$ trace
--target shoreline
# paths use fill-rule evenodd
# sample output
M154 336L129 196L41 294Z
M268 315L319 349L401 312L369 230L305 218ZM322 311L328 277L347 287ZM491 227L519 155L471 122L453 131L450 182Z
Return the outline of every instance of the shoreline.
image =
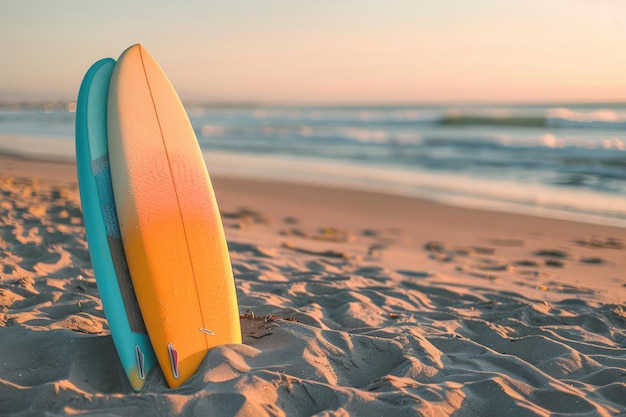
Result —
M236 175L210 175L219 201L220 195L232 192L240 194L253 193L270 205L272 198L284 199L287 194L294 196L294 200L313 202L319 205L328 205L340 207L347 204L350 210L361 211L415 223L414 213L424 210L431 212L439 224L444 219L457 219L467 212L472 214L468 219L471 226L511 229L507 225L520 224L515 219L521 219L524 225L532 225L530 232L538 232L561 233L571 228L582 229L587 233L610 234L613 230L617 237L626 234L626 228L566 219L561 219L500 211L456 206L417 197L411 197L373 191L354 189L330 185L272 179L258 179ZM8 154L0 152L0 173L21 177L37 177L53 181L77 183L75 162L63 161L54 161ZM382 213L378 203L373 207L365 202L379 201L384 200L383 205L392 212ZM324 193L324 198L309 198L310 194L315 196ZM432 220L417 223L426 227ZM511 232L523 231L515 227ZM465 226L466 222L458 222Z

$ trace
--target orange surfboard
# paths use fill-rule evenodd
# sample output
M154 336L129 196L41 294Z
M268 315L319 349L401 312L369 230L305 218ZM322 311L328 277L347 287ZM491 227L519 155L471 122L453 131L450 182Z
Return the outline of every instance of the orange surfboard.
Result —
M177 387L193 374L210 348L223 344L242 343L237 298L227 245L217 204L206 166L194 132L187 115L173 87L159 65L141 45L134 45L126 50L116 63L110 83L108 109L109 156L115 201L127 261L139 305L155 352L169 386Z

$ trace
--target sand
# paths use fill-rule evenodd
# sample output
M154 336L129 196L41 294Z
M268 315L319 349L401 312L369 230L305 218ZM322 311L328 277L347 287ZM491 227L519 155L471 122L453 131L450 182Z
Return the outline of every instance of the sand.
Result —
M0 415L23 416L89 415L276 416L463 416L626 415L626 229L451 207L420 200L297 184L226 178L213 178L226 229L239 298L244 344L211 349L194 377L176 390L168 389L158 368L151 373L141 394L132 392L118 362L97 290L85 239L74 165L0 157Z

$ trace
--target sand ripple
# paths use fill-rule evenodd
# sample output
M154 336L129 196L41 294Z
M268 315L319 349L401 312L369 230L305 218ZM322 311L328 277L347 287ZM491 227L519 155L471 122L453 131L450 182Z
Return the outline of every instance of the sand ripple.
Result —
M608 416L626 412L626 312L622 304L610 302L596 289L568 284L554 276L529 274L524 271L549 267L545 258L580 264L574 253L547 249L539 254L527 249L527 259L502 258L495 249L424 242L416 253L430 263L428 268L395 267L384 260L397 244L387 238L376 257L369 251L377 234L342 233L351 239L324 239L301 233L291 246L282 244L285 235L264 216L246 211L250 225L230 235L229 243L239 295L244 344L211 349L195 376L177 390L167 389L160 371L152 371L142 393L133 394L121 371L101 307L90 264L76 191L26 180L1 177L0 246L0 410L7 415L63 415L81 413L96 415L332 416L496 415L527 416L557 415ZM583 249L624 251L618 240L604 239L578 242ZM523 240L517 239L507 249L523 250ZM324 252L343 253L348 256L326 256ZM595 264L585 268L603 268L608 264ZM322 236L337 236L336 228ZM270 233L271 239L258 239Z

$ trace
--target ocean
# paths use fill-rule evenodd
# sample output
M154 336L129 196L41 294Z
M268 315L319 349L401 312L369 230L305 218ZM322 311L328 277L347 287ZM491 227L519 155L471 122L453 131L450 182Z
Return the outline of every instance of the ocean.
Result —
M626 104L500 105L310 106L236 106L188 105L187 109L211 174L292 181L381 192L425 199L452 205L626 227ZM74 160L74 103L59 104L7 105L0 107L0 152L38 159Z

